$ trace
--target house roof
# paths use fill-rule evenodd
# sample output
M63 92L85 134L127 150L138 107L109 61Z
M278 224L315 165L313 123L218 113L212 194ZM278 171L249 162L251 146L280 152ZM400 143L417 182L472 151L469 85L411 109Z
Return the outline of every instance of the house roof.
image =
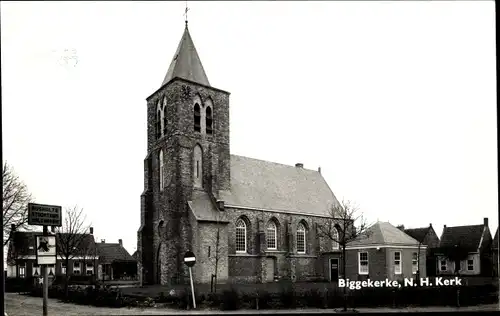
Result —
M409 229L405 229L404 232L408 235L420 242L423 242L430 229L430 227L425 227L421 228L417 228Z
M366 234L349 243L346 247L351 247L366 246L375 245L414 246L418 246L419 242L415 239L399 229L387 222L383 222L379 221L367 229Z
M185 79L208 86L210 86L208 79L190 34L186 23L185 29L174 56L171 62L166 75L162 83L162 87L164 85L176 77Z
M235 155L230 155L231 177L231 191L219 191L219 197L228 205L286 212L298 212L310 215L328 216L332 204L339 204L336 198L323 177L318 171L266 161Z
M457 245L461 247L470 251L477 251L486 225L470 225L466 226L445 227L443 230L439 246L441 248L449 248L453 247Z
M136 259L130 255L124 247L118 243L96 243L99 256L99 261L105 263L111 263L115 261L136 261Z
M15 252L19 256L36 255L35 247L36 241L36 236L43 234L40 232L33 232L15 231L13 235L11 242L12 247L9 247L10 251ZM87 234L82 234L83 236L78 249L75 253L83 252L95 243L93 235ZM69 235L67 234L61 234L57 233L56 236L56 244L61 244L61 235Z
M497 228L492 244L492 248L494 249L498 249L499 239L499 228Z
M194 190L193 193L192 201L189 201L188 204L194 215L197 221L218 221L222 223L227 222L224 212L219 211L214 205L210 198L209 194L204 191Z

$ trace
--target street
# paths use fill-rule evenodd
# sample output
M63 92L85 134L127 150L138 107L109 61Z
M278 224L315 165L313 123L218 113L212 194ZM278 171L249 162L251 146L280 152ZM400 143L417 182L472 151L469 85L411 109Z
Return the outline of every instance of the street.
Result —
M48 315L53 316L100 315L178 315L182 314L187 315L200 315L208 313L213 314L255 314L256 312L260 314L291 314L295 313L324 314L333 313L337 310L329 309L312 309L290 310L249 310L227 311L227 312L215 310L211 311L198 310L194 311L181 311L176 309L156 308L141 309L137 308L110 308L79 305L64 303L60 302L55 299L49 299L48 308ZM12 293L5 293L6 312L8 316L29 316L42 314L42 299L40 298ZM496 311L500 310L496 303L491 305L484 305L458 308L450 307L420 307L399 309L385 308L360 308L356 310L360 312L384 313L419 312L447 312Z

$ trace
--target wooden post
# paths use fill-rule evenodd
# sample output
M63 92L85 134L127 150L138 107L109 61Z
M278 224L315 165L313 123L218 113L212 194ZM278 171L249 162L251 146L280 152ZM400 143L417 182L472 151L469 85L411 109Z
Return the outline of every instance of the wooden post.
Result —
M48 309L47 305L48 301L48 272L47 265L43 264L45 265L42 265L43 275L43 316L48 316ZM45 224L43 227L43 236L48 236L48 228Z

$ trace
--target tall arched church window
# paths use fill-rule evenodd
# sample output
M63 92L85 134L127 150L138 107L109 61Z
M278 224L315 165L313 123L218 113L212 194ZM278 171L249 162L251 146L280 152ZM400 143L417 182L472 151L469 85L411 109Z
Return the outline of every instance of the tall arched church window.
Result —
M238 253L246 253L247 249L247 229L246 224L244 220L240 218L236 223L235 241L236 251Z
M276 250L277 248L277 228L276 223L272 220L268 222L266 234L267 249L272 250Z
M213 119L211 106L210 108L209 105L206 109L206 134L210 135L213 134Z
M297 253L301 254L305 254L306 252L306 229L303 223L300 223L297 228L296 237L296 239Z
M201 130L201 113L200 106L197 102L194 107L194 128L195 132L200 132Z
M162 121L162 115L161 102L159 99L157 103L156 118L155 126L156 132L156 137L157 139L161 138L162 132L162 127L161 129Z
M160 190L161 192L164 188L164 159L163 150L160 150L159 157L159 184Z
M200 146L201 145L196 145L193 152L193 173L194 187L198 188L202 188L203 168L203 163L202 150Z

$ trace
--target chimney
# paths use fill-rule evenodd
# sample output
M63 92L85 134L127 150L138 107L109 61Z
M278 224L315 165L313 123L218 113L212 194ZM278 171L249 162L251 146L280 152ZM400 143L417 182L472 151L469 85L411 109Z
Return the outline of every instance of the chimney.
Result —
M483 221L484 226L488 226L488 219L486 216Z
M321 167L318 167L318 171L321 175Z
M297 163L296 162L295 167L299 168L303 168L304 164L303 166L303 163Z
M432 228L432 223L430 223L429 226L430 227Z
M93 227L89 227L91 228L89 230L91 235L93 235Z
M122 239L119 239L118 241L120 246L123 246Z
M447 226L446 225L445 223L443 230L444 228L445 230Z
M105 239L101 239L101 243L105 243Z
M404 225L400 225L395 228L397 228L402 231L404 231L405 228Z

